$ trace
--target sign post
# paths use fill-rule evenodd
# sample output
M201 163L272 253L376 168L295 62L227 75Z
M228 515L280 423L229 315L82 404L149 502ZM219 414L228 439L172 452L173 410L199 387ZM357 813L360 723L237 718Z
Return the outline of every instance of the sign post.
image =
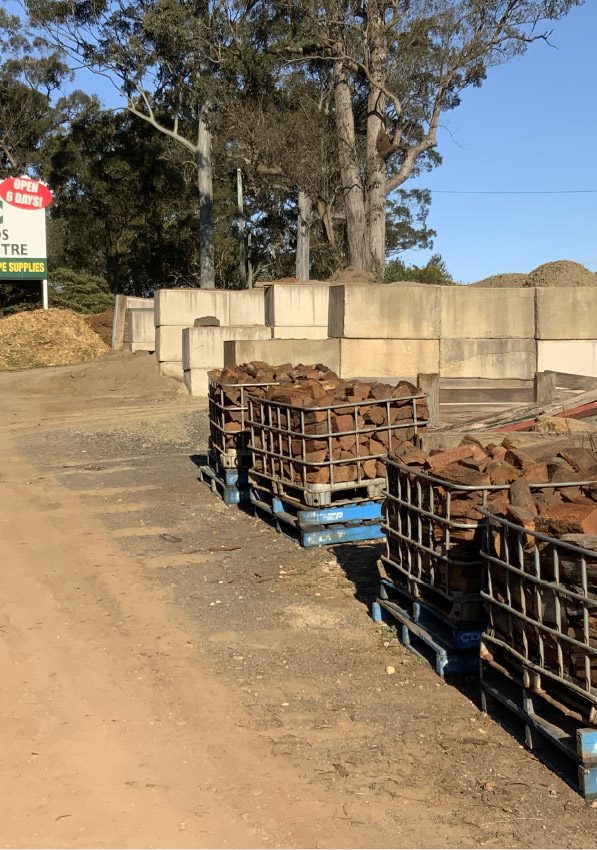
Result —
M0 182L0 283L5 280L41 280L43 309L48 309L47 264L46 229L45 208L53 201L51 190L42 182L28 177L7 178Z

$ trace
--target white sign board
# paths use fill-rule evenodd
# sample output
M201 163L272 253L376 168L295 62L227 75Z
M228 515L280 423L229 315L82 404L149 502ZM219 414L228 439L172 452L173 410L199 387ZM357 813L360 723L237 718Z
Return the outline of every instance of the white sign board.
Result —
M11 178L0 183L0 280L13 279L43 279L47 277L46 220L45 216L46 196L52 197L48 189L38 181L32 181L27 178Z

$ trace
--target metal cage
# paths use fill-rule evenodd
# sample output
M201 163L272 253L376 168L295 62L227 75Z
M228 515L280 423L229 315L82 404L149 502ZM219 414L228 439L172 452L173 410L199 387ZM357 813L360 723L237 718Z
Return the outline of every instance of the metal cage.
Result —
M487 584L482 593L488 612L489 622L486 630L488 646L495 645L528 673L538 689L550 692L573 694L592 705L591 722L597 723L597 552L529 529L484 510L488 524L482 554L487 570Z
M249 397L248 425L250 430L251 472L257 483L264 483L275 492L288 495L296 493L312 505L329 503L332 492L350 498L381 498L386 479L383 458L401 441L415 438L427 425L427 421L418 415L417 406L426 405L427 396L421 393L413 396L337 403L322 407L300 407L273 400ZM371 410L380 424L368 424L363 413L372 419Z
M274 382L264 383L226 383L219 380L221 370L214 370L208 374L208 410L210 431L209 440L209 451L224 468L246 468L250 467L249 432L246 422L248 409L248 391L278 385ZM232 423L234 428L229 428Z

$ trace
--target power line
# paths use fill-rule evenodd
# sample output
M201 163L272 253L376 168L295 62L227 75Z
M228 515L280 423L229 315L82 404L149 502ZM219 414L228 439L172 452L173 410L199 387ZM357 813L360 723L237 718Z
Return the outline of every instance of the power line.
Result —
M597 189L581 189L559 190L452 190L428 189L433 194L450 194L473 195L548 195L571 194L597 194Z

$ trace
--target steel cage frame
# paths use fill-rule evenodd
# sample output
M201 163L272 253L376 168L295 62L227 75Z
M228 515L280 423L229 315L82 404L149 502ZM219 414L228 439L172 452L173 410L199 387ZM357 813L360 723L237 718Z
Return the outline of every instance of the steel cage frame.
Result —
M487 510L482 510L487 520L482 557L486 565L487 583L482 595L489 613L490 638L517 658L520 662L539 674L546 675L592 700L597 708L597 687L592 686L592 661L597 668L597 639L592 645L589 630L589 613L597 610L597 597L588 591L587 561L597 562L597 552L576 545L518 525ZM506 643L497 636L493 617L495 608L505 611L509 619L511 632L515 620L519 623L522 631L523 644L520 651ZM562 621L562 602L568 599L582 608L583 641L564 632ZM572 556L579 565L582 594L572 590L561 583L560 565L564 551ZM582 653L584 662L584 686L580 685L565 671L563 645ZM541 590L550 592L554 598L555 626L544 623ZM556 643L557 671L545 666L545 636L550 636ZM494 585L496 569L502 570L506 580L506 601L502 602L496 596ZM513 606L511 576L517 579L524 591L519 594L522 611ZM529 637L525 628L535 631L539 653L537 662L529 654ZM531 616L527 609L525 585L534 590L536 616ZM499 535L501 546L501 556L491 544L492 532ZM553 581L543 577L548 570L553 573ZM532 561L533 573L524 567ZM519 565L512 562L515 556Z
M415 395L395 398L369 399L352 402L340 402L320 407L315 406L301 407L273 400L248 397L249 413L247 423L250 430L250 450L252 454L252 469L255 470L255 456L261 458L264 467L258 474L275 483L307 490L345 490L364 485L384 484L385 478L367 478L362 475L362 463L369 460L385 460L388 449L376 454L361 454L359 437L366 435L373 437L381 432L388 432L388 440L391 449L393 436L398 432L413 428L415 437L428 424L427 420L418 419L415 402L428 399L424 392ZM384 405L386 422L382 425L357 425L361 407L371 407ZM355 455L345 459L333 458L333 439L347 436L355 436ZM306 445L308 441L325 442L329 460L311 461L306 459ZM334 468L357 464L357 478L349 482L334 482ZM351 413L355 427L341 431L332 431L332 414L341 414ZM330 482L325 484L313 484L306 481L307 467L309 472L324 468L330 468ZM327 426L322 433L307 433L305 429L310 425L304 419L311 414L322 415L326 418L318 424ZM408 403L411 407L413 418L390 422L390 407L404 407ZM295 470L299 466L301 473L301 483L274 472L273 468L277 460L281 474L284 464L290 464ZM292 441L301 441L301 457L293 455ZM300 417L298 430L290 424L292 415ZM263 435L264 439L262 447L255 446L255 437ZM255 413L258 408L263 412L263 421L256 417Z

